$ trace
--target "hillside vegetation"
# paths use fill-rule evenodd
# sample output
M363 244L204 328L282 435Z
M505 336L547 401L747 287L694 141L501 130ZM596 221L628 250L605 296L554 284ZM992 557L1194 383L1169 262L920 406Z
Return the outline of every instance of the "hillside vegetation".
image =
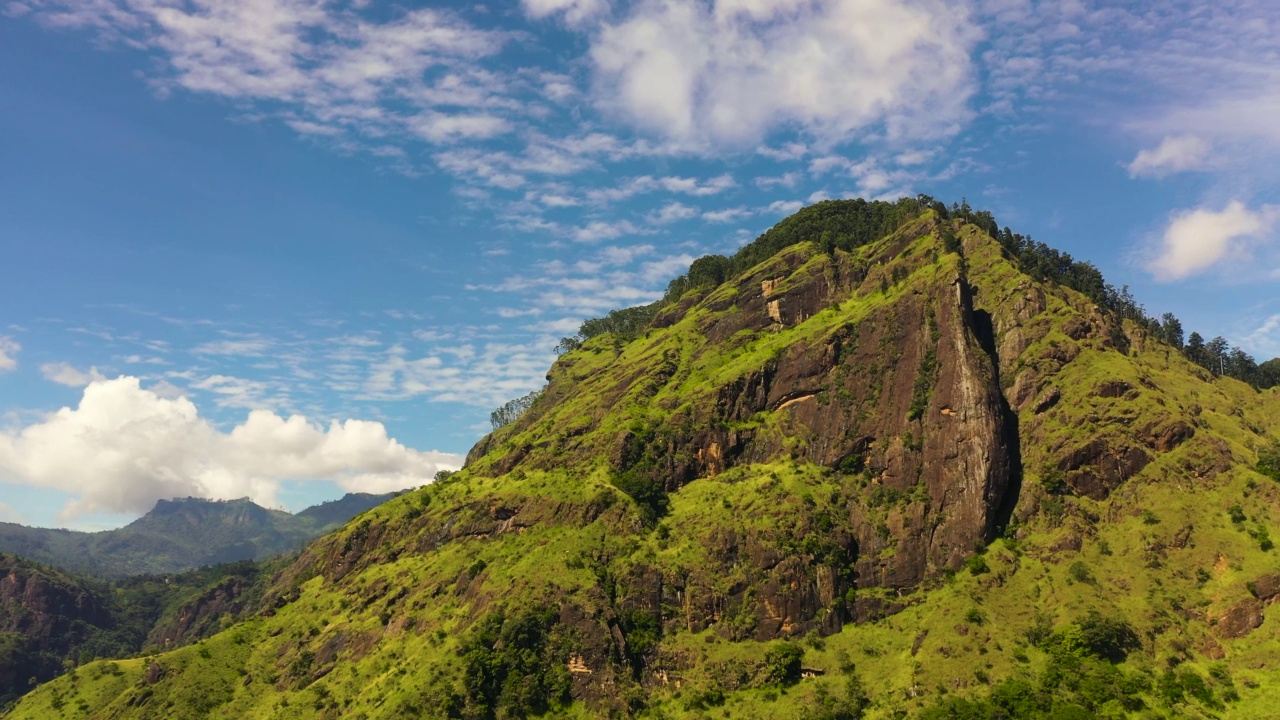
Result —
M543 392L503 416L457 474L381 505L313 544L273 578L251 617L192 645L147 657L92 663L33 690L9 715L14 718L513 718L526 716L688 718L1268 718L1280 704L1280 648L1275 631L1280 573L1271 534L1280 515L1280 482L1273 478L1280 437L1280 394L1205 370L1166 338L1130 298L1070 259L1038 266L1048 251L999 231L981 214L917 199L894 204L836 202L801 211L731 259L705 261L641 317L566 339Z

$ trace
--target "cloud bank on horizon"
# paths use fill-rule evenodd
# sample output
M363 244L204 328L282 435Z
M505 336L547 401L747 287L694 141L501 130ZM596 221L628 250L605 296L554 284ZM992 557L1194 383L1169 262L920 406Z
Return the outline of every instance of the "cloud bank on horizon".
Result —
M360 160L376 174L426 188L422 226L447 225L430 241L412 236L385 252L385 265L364 285L334 271L312 283L348 298L377 295L403 265L419 272L401 288L425 296L421 304L298 311L273 298L183 308L170 297L146 305L82 299L83 319L25 317L0 330L0 378L38 372L50 385L84 390L79 407L46 417L14 416L0 439L0 466L23 483L60 488L78 498L68 511L140 509L157 493L252 495L269 502L284 481L302 475L381 487L411 482L457 457L413 451L391 439L417 423L433 429L411 445L461 448L484 429L483 412L540 384L556 341L588 317L659 298L666 283L702 253L729 253L784 216L821 199L977 190L1001 217L1019 219L1019 203L1061 192L1075 218L1096 213L1124 231L1074 254L1117 250L1156 294L1164 288L1263 287L1280 279L1280 47L1280 8L1267 0L1123 3L1092 0L525 0L507 5L395 6L356 0L0 0L0 24L43 38L76 39L131 67L159 105L188 104L236 124L295 137L317 157ZM1280 354L1280 304L1257 289L1241 309L1218 308L1206 319L1232 318L1231 339L1258 353ZM95 438L65 455L108 465L129 491L68 485L58 453L82 431ZM243 450L251 440L323 456L336 443L351 448L341 463L254 465ZM1116 203L1089 190L1100 167L1111 170L1106 192L1137 197L1130 215L1102 206ZM138 414L138 426L103 424L113 402ZM142 448L157 437L154 454L135 454L117 466L103 447ZM462 423L410 404L422 401L467 417ZM316 427L303 418L376 417ZM320 256L333 249L300 241L295 248ZM175 448L190 446L199 462L179 462ZM253 321L227 308L250 307Z
M334 479L345 492L381 493L416 487L430 482L437 471L459 469L463 458L449 453L414 451L390 438L382 423L357 420L333 421L327 428L313 424L300 414L285 418L266 410L252 410L244 421L224 433L199 415L196 406L184 396L169 400L141 387L138 378L124 376L111 380L95 379L86 386L77 408L64 408L39 421L16 430L0 432L0 481L58 490L71 496L58 518L70 522L90 513L141 514L151 509L157 500L178 497L229 499L247 497L265 507L279 507L278 493L282 480Z

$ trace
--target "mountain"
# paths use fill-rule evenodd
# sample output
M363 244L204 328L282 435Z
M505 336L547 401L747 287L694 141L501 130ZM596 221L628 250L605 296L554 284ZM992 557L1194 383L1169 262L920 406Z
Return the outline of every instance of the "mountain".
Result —
M308 508L296 514L263 508L245 498L225 502L194 498L160 500L150 512L123 528L92 533L0 523L0 550L76 573L107 577L146 574L172 573L207 565L264 558L299 549L311 540L395 496L349 493L340 499Z
M585 718L922 718L1271 717L1280 705L1280 647L1274 642L1280 567L1269 531L1280 517L1280 392L1214 374L1187 358L1123 291L1117 292L1090 266L997 229L993 217L920 199L892 203L826 202L798 212L730 258L701 258L656 305L609 314L563 342L545 389L495 413L496 430L473 448L462 471L377 507L311 545L272 578L242 621L193 645L146 658L94 663L33 690L10 717Z

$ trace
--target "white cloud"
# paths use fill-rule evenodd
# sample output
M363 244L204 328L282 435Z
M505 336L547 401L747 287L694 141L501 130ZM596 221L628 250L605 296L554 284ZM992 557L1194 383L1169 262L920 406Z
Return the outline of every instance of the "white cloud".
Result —
M220 407L232 407L249 409L262 407L269 402L267 398L271 388L264 382L216 374L191 384L192 388L212 393L216 404Z
M796 160L804 156L809 150L805 144L797 142L784 143L780 148L775 148L764 146L757 148L757 153L776 161L781 162Z
M599 261L607 265L625 265L632 262L635 258L653 253L655 249L653 245L644 244L640 245L620 247L603 247L598 255Z
M21 350L21 345L11 337L7 336L0 336L0 372L11 371L17 368L18 364L16 358L17 353Z
M763 176L755 178L755 185L764 191L779 186L790 188L794 188L801 179L801 173L792 171L785 173L779 176Z
M641 279L647 283L664 283L669 281L677 275L686 271L695 258L687 254L681 254L660 259L656 261L644 263L640 272Z
M313 137L338 136L353 130L355 137L371 140L366 150L387 157L387 135L410 133L436 144L491 137L510 131L510 122L493 111L520 112L507 76L483 69L480 62L497 54L514 36L504 31L479 29L452 12L429 8L393 11L376 18L324 0L234 0L175 3L164 0L30 0L31 16L45 27L94 30L106 41L149 52L157 60L151 81L162 93L180 89L246 103L250 117L280 119L297 132Z
M708 222L721 223L730 223L751 215L752 211L746 207L738 206L740 207L728 208L716 211L710 211L702 213L702 218Z
M824 143L843 142L870 128L892 139L946 136L969 115L965 104L974 87L969 52L981 34L970 22L965 5L937 0L802 0L798 2L721 0L710 3L648 0L635 4L628 15L617 24L605 24L592 41L591 57L596 73L596 91L600 105L640 127L678 139L733 145L755 144L772 129L797 126Z
M639 233L639 229L629 221L624 220L617 222L593 221L583 226L574 228L571 233L571 238L577 242L589 243Z
M372 365L362 388L363 398L377 400L400 399L423 396L434 402L456 402L481 407L492 408L543 384L547 368L554 357L552 350L555 339L549 335L526 343L489 342L476 349L474 357L462 363L439 352L414 358L404 346L391 347L380 360ZM574 304L553 302L549 293L540 298L540 305L578 310ZM618 301L607 298L608 292L601 292L595 299L618 307Z
M801 209L804 205L803 201L783 201L779 200L769 204L763 211L768 213L784 215L789 215Z
M592 202L603 203L621 201L640 194L658 191L701 197L716 195L736 186L736 182L729 173L703 180L692 177L669 176L658 178L646 175L632 178L620 185L612 188L597 189L588 191L587 196Z
M535 332L565 335L575 334L581 326L582 322L581 318L568 317L537 323L528 328Z
M432 112L410 119L407 124L414 133L434 143L446 144L464 139L486 139L509 132L512 128L509 122L502 118L481 114L447 114Z
M646 219L650 224L659 225L664 225L688 219L697 216L698 212L696 208L673 201L647 214Z
M1280 217L1280 206L1263 206L1257 211L1250 210L1242 202L1233 201L1220 211L1202 208L1175 213L1166 228L1154 258L1148 263L1148 268L1158 279L1168 281L1181 279L1208 269L1230 255L1243 253L1247 248L1244 241L1266 234Z
M605 0L522 0L521 4L526 14L532 19L542 19L554 14L562 14L566 22L570 25L578 25L607 11L609 3Z
M1128 166L1131 177L1162 177L1169 174L1201 168L1204 164L1210 151L1209 143L1193 135L1166 136L1156 148L1142 150Z
M414 451L391 439L382 423L357 420L334 421L325 429L298 415L284 418L265 410L255 410L228 432L221 432L200 416L195 405L185 398L166 399L141 388L137 378L125 377L92 383L85 389L78 408L64 408L41 421L0 435L0 474L6 482L58 489L73 497L60 513L66 521L92 512L144 513L159 499L186 496L226 499L248 496L262 505L275 506L281 481L330 479L349 491L384 492L428 483L437 470L457 468L463 458L448 453Z
M1244 338L1244 343L1256 352L1267 353L1258 359L1265 359L1269 357L1280 356L1280 314L1273 314L1263 320L1259 326Z
M92 367L87 371L81 371L65 362L41 364L40 369L42 374L47 380L70 387L83 387L97 380L104 380L105 378L96 367Z
M193 348L192 353L206 355L218 355L255 357L263 355L272 347L272 343L265 338L253 337L244 339L212 341L203 343Z

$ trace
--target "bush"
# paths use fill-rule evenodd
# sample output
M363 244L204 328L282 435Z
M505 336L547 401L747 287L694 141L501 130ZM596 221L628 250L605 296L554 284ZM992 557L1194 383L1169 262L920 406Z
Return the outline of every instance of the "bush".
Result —
M634 500L640 508L641 514L646 523L653 523L666 514L670 502L664 489L649 476L638 470L630 470L615 474L611 479L611 483Z
M509 616L502 610L495 611L481 620L459 650L465 670L463 680L470 717L492 719L499 717L520 717L543 714L569 702L570 678L553 635L560 614L554 606L537 606Z
M790 685L798 682L801 676L802 662L804 651L802 647L794 643L784 642L767 649L764 658L764 669L765 683L773 685Z
M831 694L823 684L816 690L817 706L802 716L811 720L860 720L870 705L870 701L857 675L849 674L847 680L843 697Z
M966 566L970 573L975 576L988 573L990 569L985 559L982 555L975 554L968 559Z
M1078 582L1086 584L1093 584L1095 579L1087 565L1083 561L1077 560L1068 567L1068 573L1071 578Z
M1280 482L1280 442L1276 442L1264 448L1259 451L1259 458L1256 468L1258 472L1271 479Z

